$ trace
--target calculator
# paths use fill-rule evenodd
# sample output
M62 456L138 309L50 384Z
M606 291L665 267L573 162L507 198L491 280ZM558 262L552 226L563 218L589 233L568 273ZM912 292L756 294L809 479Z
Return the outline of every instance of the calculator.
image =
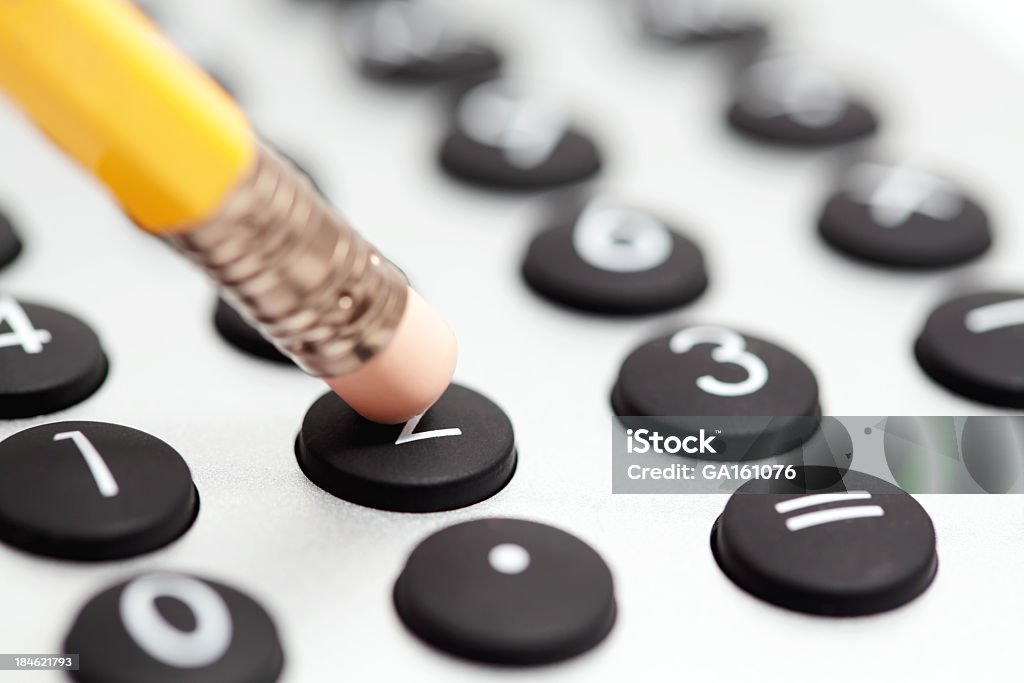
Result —
M1024 144L1020 70L939 4L918 0L727 2L688 0L482 0L345 2L341 0L148 0L143 9L238 101L268 144L293 161L451 324L461 347L454 384L430 411L404 425L371 426L262 339L193 266L132 224L83 172L56 151L9 102L0 104L0 446L0 639L5 681L256 682L691 679L785 681L1004 678L1016 671L1024 610L1024 505L1018 495L912 495L853 477L844 490L802 495L612 493L611 438L620 415L752 415L1021 416L1024 403L1024 211L1017 170ZM850 432L853 452L877 434Z

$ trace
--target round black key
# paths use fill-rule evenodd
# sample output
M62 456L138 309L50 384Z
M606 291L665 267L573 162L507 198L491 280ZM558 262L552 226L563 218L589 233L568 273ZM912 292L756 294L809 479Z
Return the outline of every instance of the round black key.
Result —
M492 47L460 35L448 17L436 7L426 3L403 0L386 0L365 7L362 17L352 23L354 40L359 46L359 58L362 70L368 77L384 80L419 82L435 82L459 78L480 78L494 76L501 67L501 57Z
M848 170L839 189L827 202L819 219L819 231L826 241L843 252L857 258L888 265L907 267L935 267L959 264L977 257L989 248L991 240L988 218L982 208L949 182L933 175L908 167L874 163L860 163Z
M368 507L405 512L429 512L459 508L485 500L503 488L513 476L517 459L512 425L500 408L483 396L467 388L453 384L425 414L402 425L381 425L362 418L333 392L325 394L314 403L307 413L296 441L296 455L301 469L313 483L337 497Z
M292 360L283 354L254 327L247 322L235 309L222 298L218 298L214 314L214 325L221 337L235 348L249 355L263 359L283 364L292 364Z
M915 354L922 369L937 382L965 397L986 403L1024 409L1024 291L990 291L963 296L946 302L931 313L915 345Z
M547 188L583 180L598 172L602 163L596 145L586 134L574 128L566 115L557 104L527 93L521 85L499 80L480 84L469 90L457 104L451 130L441 148L440 159L442 167L452 175L470 182L496 188L526 190Z
M713 553L723 572L737 585L757 597L780 606L808 613L839 616L866 615L893 609L919 596L930 584L938 568L935 534L930 517L911 495L875 477L850 471L831 490L809 494L787 492L784 480L767 485L765 480L751 482L732 495L714 526L711 541Z
M272 683L278 680L284 664L284 655L276 628L269 614L255 600L238 590L217 582L180 573L161 572L145 574L107 589L92 598L79 612L64 644L64 651L80 654L80 669L70 673L73 679L82 683Z
M522 268L523 278L537 293L553 301L578 309L610 314L640 314L667 310L690 302L704 291L708 282L702 253L696 245L658 218L646 212L618 205L609 200L598 198L590 202L572 217L539 233L530 244Z
M9 295L0 294L0 418L16 418L43 415L67 408L87 398L102 385L108 370L107 359L94 332L82 321L66 313L44 306L19 302Z
M763 22L751 16L745 16L728 0L635 0L628 3L638 23L645 34L660 41L682 45L716 43L740 40L762 40L767 37L767 28Z
M55 423L30 428L0 442L0 540L38 554L73 560L107 560L133 556L160 548L182 535L193 523L198 509L198 496L187 465L172 447L149 434L124 426L99 422L80 421Z
M399 615L410 630L426 642L445 651L471 659L502 664L527 665L563 660L594 647L610 632L616 618L616 605L612 576L605 562L592 548L574 536L547 525L515 519L482 519L453 525L428 537L413 551L395 585L394 600Z
M793 58L775 57L756 62L745 71L739 81L735 98L728 112L728 122L739 132L759 140L784 144L812 146L838 144L861 138L875 132L878 126L876 116L868 106L847 91L846 87L828 72Z
M611 398L613 410L621 418L638 417L663 418L659 422L667 429L689 433L707 425L707 417L728 418L722 447L718 448L714 459L744 459L777 455L799 446L819 428L819 395L817 382L811 369L794 354L770 342L720 326L690 326L670 335L657 338L638 347L623 362ZM640 420L643 426L649 426L651 420Z
M0 269L11 263L22 252L22 244L10 220L2 213L0 213Z

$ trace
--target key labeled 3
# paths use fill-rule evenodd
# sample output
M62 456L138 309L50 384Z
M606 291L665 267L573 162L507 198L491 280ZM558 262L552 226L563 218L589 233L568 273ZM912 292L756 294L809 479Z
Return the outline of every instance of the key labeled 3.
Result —
M798 447L818 429L817 418L820 414L818 385L812 370L794 354L770 342L722 326L700 325L682 328L673 334L657 338L639 346L623 361L611 398L613 411L632 427L631 417L664 418L666 427L689 434L704 426L704 417L730 418L724 439L733 457L768 457ZM642 419L637 425L653 424Z
M611 314L643 314L675 308L696 299L706 288L708 281L703 254L697 245L669 226L667 222L646 211L621 204L610 198L596 197L534 236L524 259L522 273L527 284L540 295L558 303L582 310Z

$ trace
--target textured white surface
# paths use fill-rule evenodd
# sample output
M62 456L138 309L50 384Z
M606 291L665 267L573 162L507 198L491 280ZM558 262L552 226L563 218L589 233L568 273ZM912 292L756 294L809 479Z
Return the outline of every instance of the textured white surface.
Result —
M429 89L402 89L364 83L344 62L338 21L316 3L281 0L184 0L159 4L168 25L203 46L205 61L229 78L261 131L307 164L331 196L452 323L462 343L459 379L502 404L517 428L521 464L510 486L489 501L451 514L409 515L368 510L332 498L309 483L296 467L291 445L306 408L324 388L317 381L240 355L218 339L210 323L213 295L203 278L159 244L134 230L105 198L8 108L0 108L0 200L27 234L27 252L0 276L0 287L28 300L54 303L93 323L111 356L112 373L98 395L59 415L0 424L0 438L45 420L98 419L142 428L175 446L191 466L203 502L196 524L181 540L158 552L125 562L84 565L39 559L0 545L0 651L56 653L77 609L101 588L143 570L183 570L223 580L250 593L273 613L288 656L284 683L375 680L460 681L482 678L582 681L644 679L834 681L990 678L1017 670L1024 617L1024 502L1018 497L924 497L937 528L941 566L935 585L919 600L890 614L849 620L816 619L767 606L735 588L719 571L708 548L709 528L726 500L720 497L610 495L608 393L621 359L638 343L678 320L726 323L778 341L803 357L819 375L825 411L834 414L970 414L988 411L930 384L912 360L911 342L931 305L961 282L1020 283L1024 243L1024 196L1020 192L1024 85L1020 70L926 0L800 1L773 2L780 34L831 59L874 96L884 117L883 151L929 159L973 189L991 211L998 237L993 251L973 267L933 274L894 273L848 262L826 249L814 234L813 217L842 155L762 148L735 138L722 123L728 61L713 50L671 51L652 47L626 35L604 3L593 0L462 0L466 17L506 47L510 72L559 86L608 152L601 185L674 217L707 250L712 287L694 306L664 319L612 320L573 314L538 301L518 279L518 263L542 207L533 197L501 195L458 185L436 170L435 149L442 131L440 102ZM487 668L449 658L422 645L405 631L391 606L390 589L408 553L424 535L458 520L487 515L515 515L558 525L594 545L610 564L617 582L620 620L605 644L572 662L526 671ZM57 673L3 677L40 683L63 680Z

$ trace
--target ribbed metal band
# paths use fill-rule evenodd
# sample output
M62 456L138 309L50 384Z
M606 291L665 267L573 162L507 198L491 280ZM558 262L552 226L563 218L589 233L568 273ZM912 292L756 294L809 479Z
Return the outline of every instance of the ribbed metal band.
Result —
M408 287L403 274L352 229L315 189L307 178L273 151L263 147L251 177L228 199L218 216L186 232L166 237L166 241L200 266L222 287L228 299L269 339L311 375L329 377L351 373L377 354L391 339L404 313Z

